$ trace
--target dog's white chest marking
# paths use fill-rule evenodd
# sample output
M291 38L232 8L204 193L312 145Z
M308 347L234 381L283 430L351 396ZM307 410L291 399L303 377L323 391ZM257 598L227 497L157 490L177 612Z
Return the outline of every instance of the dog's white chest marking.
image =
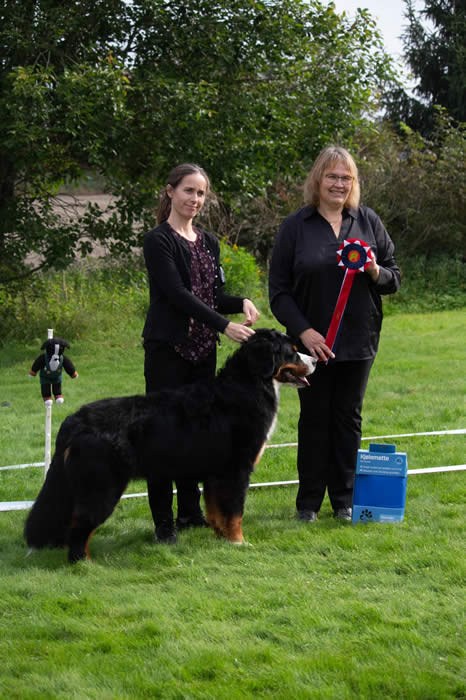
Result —
M279 406L280 394L280 383L273 379L273 384L276 397L276 407L275 414L272 421L266 436L266 441L268 441L272 435L274 431L276 426Z
M276 409L264 442L254 462L254 468L257 466L261 459L265 449L267 442L272 435L275 429L277 421L279 403L280 393L280 383L273 379L274 390L276 395Z

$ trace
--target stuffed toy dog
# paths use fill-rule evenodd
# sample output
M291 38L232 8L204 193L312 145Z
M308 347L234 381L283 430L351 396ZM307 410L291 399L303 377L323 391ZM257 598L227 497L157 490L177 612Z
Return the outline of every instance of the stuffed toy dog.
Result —
M35 359L29 372L29 377L35 377L39 370L41 392L45 405L52 405L52 392L57 404L63 403L64 399L62 393L62 371L64 368L68 375L73 379L78 377L78 373L70 359L64 355L65 348L71 347L68 342L60 338L51 338L44 342L41 347L42 353Z

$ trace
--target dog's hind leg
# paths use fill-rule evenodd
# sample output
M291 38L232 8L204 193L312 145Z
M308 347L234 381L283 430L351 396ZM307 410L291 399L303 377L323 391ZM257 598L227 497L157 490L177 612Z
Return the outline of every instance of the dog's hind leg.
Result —
M113 488L103 491L99 489L86 497L81 497L76 500L73 512L73 517L69 534L69 547L68 558L71 564L84 558L91 559L89 551L89 542L96 529L110 516L120 499L124 489L124 488Z
M68 559L70 563L75 563L83 558L91 559L89 552L89 542L95 528L88 517L74 515L69 538L69 544Z
M73 484L74 501L71 524L68 539L69 550L68 555L69 562L73 563L85 558L90 559L89 550L89 542L93 533L110 515L119 501L128 481L127 473L117 453L107 441L93 435L81 436L80 443L72 448L67 462L68 473Z

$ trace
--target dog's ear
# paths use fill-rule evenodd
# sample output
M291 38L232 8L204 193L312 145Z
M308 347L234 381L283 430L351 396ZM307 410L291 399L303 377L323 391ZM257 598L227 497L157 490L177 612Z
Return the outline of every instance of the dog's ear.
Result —
M248 365L252 374L266 378L271 378L275 373L275 365L273 348L270 343L261 342L252 343L248 351Z

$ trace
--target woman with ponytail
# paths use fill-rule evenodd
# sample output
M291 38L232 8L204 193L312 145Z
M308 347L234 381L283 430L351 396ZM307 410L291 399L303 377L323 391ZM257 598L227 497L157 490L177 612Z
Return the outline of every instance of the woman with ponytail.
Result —
M193 220L202 208L210 190L209 178L202 168L194 164L180 164L169 173L157 213L157 227L146 234L144 241L144 255L149 277L150 303L143 332L145 355L145 369L146 393L162 389L179 387L185 384L213 377L216 370L216 343L220 332L238 343L246 341L254 332L250 326L257 320L259 313L250 299L225 294L223 290L224 278L220 262L220 248L216 237L194 225ZM176 532L172 508L172 481L159 481L148 485L150 505L156 526L156 541L176 544ZM207 524L200 507L200 493L197 482L176 481L178 510L176 522L176 530ZM243 324L231 322L223 314L242 313L246 316Z

